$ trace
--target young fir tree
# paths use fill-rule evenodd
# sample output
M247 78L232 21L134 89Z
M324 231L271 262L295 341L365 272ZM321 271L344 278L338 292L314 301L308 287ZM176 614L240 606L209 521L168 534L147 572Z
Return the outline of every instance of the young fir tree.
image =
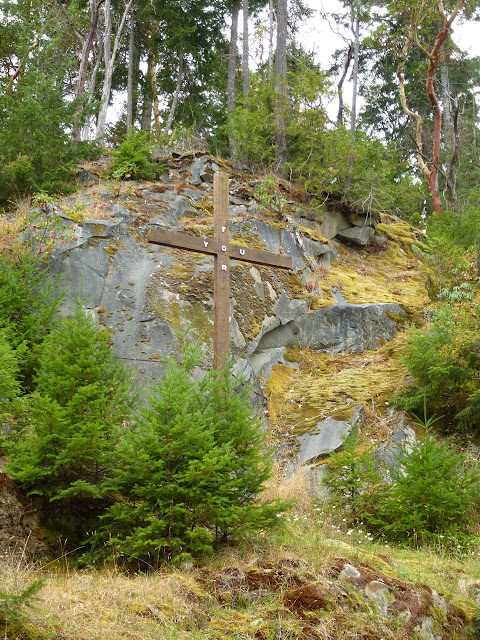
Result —
M119 464L109 488L119 499L104 516L100 539L106 540L114 551L129 560L145 559L154 564L164 559L178 559L212 552L214 544L248 528L262 528L277 520L277 513L287 508L285 503L273 502L259 504L256 500L271 472L271 459L265 448L265 439L257 419L252 417L246 388L238 391L230 368L208 374L200 381L192 381L191 376L200 359L198 343L189 344L187 335L184 346L182 364L169 358L164 376L155 386L147 408L135 428L126 434L118 449Z
M29 397L30 423L18 441L7 443L10 459L8 469L15 481L31 494L41 496L44 502L90 499L100 499L100 485L110 473L113 463L113 452L119 437L119 427L130 417L133 399L130 373L123 365L116 362L107 333L95 324L78 305L71 317L64 318L45 340L40 353L35 392Z
M366 520L374 513L377 491L381 483L381 478L375 467L375 461L372 449L365 446L365 439L357 430L353 429L351 433L345 438L342 449L331 454L328 466L328 471L322 482L331 491L331 500L341 508L343 513L347 515L351 524L356 524L361 521Z
M468 463L462 453L457 453L448 442L437 442L432 433L428 430L424 439L416 442L410 450L404 450L400 458L401 462L393 478L393 484L379 504L379 524L387 536L393 539L415 544L436 541L445 543L447 535L451 539L468 536L478 519L478 510L480 506L480 474L478 466Z
M56 282L50 277L41 262L27 251L20 253L16 260L11 259L5 256L0 256L0 329L4 330L11 345L16 351L20 366L20 375L28 388L36 365L39 347L54 322L61 299Z
M20 394L21 390L20 384L18 379L19 373L19 367L15 351L9 343L5 330L0 330L0 429L6 426L14 411L14 402Z

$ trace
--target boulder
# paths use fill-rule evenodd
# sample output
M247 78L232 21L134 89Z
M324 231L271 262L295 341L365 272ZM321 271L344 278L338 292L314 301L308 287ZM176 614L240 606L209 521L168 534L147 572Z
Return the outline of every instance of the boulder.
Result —
M331 306L303 314L291 321L274 328L263 336L255 349L259 351L292 345L307 347L313 350L326 351L337 353L343 351L358 352L377 348L380 343L392 340L397 332L397 323L390 318L406 315L399 305L392 303L364 304L356 305L345 303L338 303Z
M370 244L375 234L375 230L369 226L358 227L360 226L353 226L340 231L337 235L340 239L348 241L361 246L366 246Z

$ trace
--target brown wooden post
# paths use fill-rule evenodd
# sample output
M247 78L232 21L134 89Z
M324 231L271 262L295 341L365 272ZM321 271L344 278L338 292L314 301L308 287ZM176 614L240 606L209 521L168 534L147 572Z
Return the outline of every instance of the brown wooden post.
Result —
M232 245L229 241L228 219L229 209L229 180L227 174L217 173L214 176L214 239L207 239L157 228L150 229L148 235L148 242L167 247L182 249L214 256L214 367L220 369L228 356L230 336L230 259L255 264L285 269L292 269L292 261L290 257L248 247Z
M230 310L230 263L228 250L229 242L228 217L229 211L229 179L227 174L219 172L214 175L214 239L220 243L220 252L215 254L214 265L214 368L218 369L222 367L228 357L230 336L229 326Z

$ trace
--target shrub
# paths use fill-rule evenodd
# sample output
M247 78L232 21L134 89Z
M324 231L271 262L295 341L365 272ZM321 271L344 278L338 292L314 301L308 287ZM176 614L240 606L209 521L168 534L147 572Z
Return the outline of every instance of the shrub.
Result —
M8 593L0 592L0 621L6 624L16 621L24 619L24 609L31 607L34 603L36 594L40 591L44 583L43 579L36 579L29 586L17 593Z
M4 330L13 348L17 350L23 379L28 385L36 365L39 346L53 325L61 299L58 293L57 283L50 277L41 261L28 252L22 252L16 262L5 256L0 256L0 329Z
M19 367L16 354L9 343L4 331L0 331L0 431L3 423L10 418L12 413L14 400L19 396L21 390L19 380Z
M404 351L403 358L408 372L412 379L411 383L396 399L398 405L407 410L420 414L425 401L432 411L445 417L445 421L461 428L476 429L480 415L480 391L479 374L480 370L479 309L475 304L463 302L462 306L447 305L437 313L426 330L418 330L412 336Z
M164 377L155 386L148 405L138 423L125 436L118 449L119 465L108 489L119 498L103 518L102 530L95 542L106 541L110 548L130 561L141 559L155 565L163 559L179 560L185 557L211 553L215 544L250 528L257 529L272 525L286 505L277 501L260 504L256 500L271 472L271 458L265 447L265 440L258 419L252 418L247 389L238 390L230 368L217 372L210 372L200 381L191 380L192 373L200 361L199 345L185 339L182 364L168 359Z
M41 350L36 378L36 390L29 398L29 411L30 423L18 441L5 443L11 456L8 469L16 482L31 494L41 496L43 502L101 499L100 486L113 467L113 451L119 436L119 428L130 416L133 399L130 372L115 360L107 333L96 325L77 304L73 317L66 318L47 336Z
M366 439L354 428L344 441L341 451L331 453L327 473L322 482L331 492L331 500L342 509L342 513L348 518L350 524L356 524L369 518L375 512L375 502L377 498L377 490L382 480L375 468L375 461L372 449L366 446Z
M69 130L73 123L77 103L64 101L62 83L58 83L54 75L47 77L34 65L32 72L24 75L21 82L16 83L14 91L0 91L0 111L2 115L2 126L0 130L0 205L4 205L16 197L40 191L55 193L68 189L74 165L82 158L89 157L96 152L95 146L90 143L78 143L72 140Z
M402 450L399 467L393 476L393 483L380 502L378 524L388 538L413 544L437 542L443 546L450 541L458 542L459 538L469 537L478 519L478 509L480 505L480 473L477 465L470 463L447 442L437 442L431 431L427 431L424 439L416 442L411 448Z
M148 143L148 137L146 133L136 131L135 129L130 129L125 138L118 148L111 153L113 169L111 173L112 177L116 179L137 179L154 180L158 178L166 169L165 165L160 165L152 161L152 145Z

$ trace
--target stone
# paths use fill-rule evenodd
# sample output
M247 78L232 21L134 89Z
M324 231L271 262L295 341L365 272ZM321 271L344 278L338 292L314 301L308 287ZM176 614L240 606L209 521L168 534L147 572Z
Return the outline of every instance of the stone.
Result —
M388 607L393 598L386 584L377 580L373 580L365 586L365 593L372 601L380 614L385 617L388 615Z
M417 634L418 640L442 640L443 636L442 630L432 617L427 616L422 619L421 625L417 625L414 630Z
M111 211L115 217L128 218L132 215L129 209L119 204L112 204L109 209L110 213Z
M86 219L83 224L83 229L84 235L87 235L91 237L101 237L108 238L114 236L115 232L119 230L120 222L113 220L104 220Z
M347 563L344 566L338 577L339 580L357 580L361 578L361 572L354 566Z
M318 423L312 431L299 437L300 449L298 459L298 465L310 464L318 460L327 456L332 452L337 450L342 446L344 439L348 436L351 431L351 425L345 421L339 421L329 417Z
M297 466L307 465L318 461L326 457L331 453L340 449L345 439L351 432L353 428L363 429L364 417L364 408L361 404L353 414L351 420L337 420L330 416L319 422L307 433L305 433L298 438L300 448L298 453Z
M347 218L351 225L361 227L367 226L372 227L375 229L380 221L380 217L376 214L368 213L365 215L361 215L357 213L351 213L347 214Z
M108 189L102 189L98 191L98 196L103 199L111 199L115 197L114 192Z
M208 155L204 155L196 159L190 169L191 177L189 181L191 185L196 186L200 185L204 180L205 176L209 175L206 170L211 166L210 159ZM213 176L212 179L213 182Z
M364 304L358 305L337 303L337 304L302 315L291 321L274 328L269 332L263 335L257 346L257 351L292 345L306 347L315 350L337 353L342 351L359 352L377 348L380 343L392 340L397 332L397 324L388 315L403 316L405 313L399 305L392 303Z
M279 364L290 366L294 369L298 369L298 363L287 362L284 357L285 348L281 348L264 351L259 353L255 353L250 356L250 363L256 377L259 378L265 382L272 376L272 369L274 365Z
M324 218L319 227L320 234L330 240L334 238L343 230L352 226L343 213L339 211L332 211L326 216Z
M402 413L399 424L391 438L386 442L381 444L375 451L376 466L385 480L389 481L398 468L401 462L402 452L405 450L410 451L416 441L416 437L415 432L412 427L405 425L405 414Z
M340 238L361 246L366 246L370 244L375 234L375 232L373 228L369 226L360 227L354 226L340 231L336 236Z

